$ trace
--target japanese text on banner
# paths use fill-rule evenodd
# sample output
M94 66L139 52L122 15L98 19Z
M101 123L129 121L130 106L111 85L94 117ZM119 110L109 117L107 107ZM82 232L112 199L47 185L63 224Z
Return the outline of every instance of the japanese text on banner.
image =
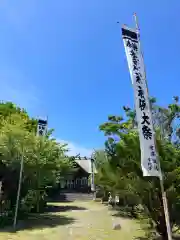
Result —
M144 176L154 176L161 177L161 172L155 147L155 141L153 131L152 119L151 118L148 93L145 78L144 65L138 42L138 37L136 31L132 30L128 28L123 28L122 31L123 38L127 59L134 90L135 100L136 113L137 117L138 125L140 139L141 153L141 165Z

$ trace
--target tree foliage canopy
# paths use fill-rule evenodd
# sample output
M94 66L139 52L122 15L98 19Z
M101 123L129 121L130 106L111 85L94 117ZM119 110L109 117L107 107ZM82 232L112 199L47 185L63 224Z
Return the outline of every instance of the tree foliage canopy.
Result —
M19 178L20 162L23 156L23 176L21 196L21 202L25 206L28 201L28 211L36 206L38 212L40 199L44 196L46 186L49 184L55 184L74 167L70 159L66 157L67 148L66 144L61 144L51 137L52 130L48 131L46 136L36 136L37 126L37 120L30 118L25 110L18 107L12 103L8 102L6 103L0 103L0 162L4 169L8 169L6 172L0 171L0 179L3 183L3 187L4 197L11 199L12 207L14 206L16 198L18 182ZM29 201L29 194L32 198L30 203Z
M167 239L166 228L160 188L159 179L150 177L143 177L142 175L140 159L141 157L140 151L139 136L137 126L135 110L131 109L127 106L123 108L125 112L125 116L124 120L121 116L109 116L108 121L100 125L100 129L108 139L105 143L105 151L100 151L95 154L95 160L98 170L98 174L96 177L96 184L100 186L104 189L120 195L124 199L126 203L133 207L139 204L144 207L144 214L150 218L155 226L157 231L165 238L162 239ZM179 132L180 106L178 102L178 98L174 96L174 102L167 107L168 108L158 106L155 99L151 97L150 101L153 115L153 122L156 133L157 150L158 150L161 166L164 177L164 185L167 195L171 221L172 225L176 224L179 220L177 213L180 209L180 190L179 186L180 172L180 137Z

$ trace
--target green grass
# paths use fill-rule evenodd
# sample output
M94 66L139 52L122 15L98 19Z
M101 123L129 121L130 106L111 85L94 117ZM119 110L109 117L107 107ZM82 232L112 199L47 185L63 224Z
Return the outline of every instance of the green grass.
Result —
M115 240L120 239L131 240L136 237L143 237L144 233L140 228L140 225L135 221L130 219L112 216L115 212L111 212L107 207L99 203L95 202L75 202L66 204L58 203L48 204L52 206L51 207L50 212L44 214L38 215L33 215L26 220L25 222L21 223L20 229L15 233L5 232L0 232L0 240L37 240L48 240L46 239L58 240L62 239L69 240L104 240L108 239ZM113 223L120 223L123 228L120 230L112 230ZM66 205L65 207L62 205Z

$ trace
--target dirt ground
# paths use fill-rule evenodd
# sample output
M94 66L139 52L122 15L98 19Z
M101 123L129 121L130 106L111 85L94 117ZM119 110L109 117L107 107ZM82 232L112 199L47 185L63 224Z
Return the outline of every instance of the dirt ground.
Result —
M88 202L57 203L49 203L49 207L47 212L41 215L34 215L30 217L24 222L20 223L20 229L15 233L8 232L6 231L0 232L0 239L3 240L50 240L48 239L57 240L63 239L68 240L104 240L108 239L115 240L119 239L126 240L130 240L135 239L139 237L143 237L143 232L140 228L139 224L133 220L120 217L113 216L116 212L110 210L105 206L100 203L90 201ZM122 226L120 230L113 230L113 225L118 223Z

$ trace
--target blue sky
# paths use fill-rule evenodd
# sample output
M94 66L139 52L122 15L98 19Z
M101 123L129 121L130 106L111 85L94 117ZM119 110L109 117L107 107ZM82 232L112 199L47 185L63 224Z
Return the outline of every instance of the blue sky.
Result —
M49 127L55 128L55 136L60 140L69 142L71 150L75 152L80 152L84 155L88 155L93 148L101 148L104 143L103 134L99 132L98 125L106 121L108 114L122 114L122 105L128 105L133 106L133 92L121 37L120 26L115 22L125 23L134 27L132 14L136 12L138 16L141 30L141 38L147 72L150 94L157 97L160 103L164 105L171 101L173 95L179 95L179 76L180 34L179 21L180 1L154 1L112 0L114 1L100 0L85 1L81 0L33 0L29 1L19 0L2 0L0 4L0 76L1 83L0 92L0 99L13 101L21 106L26 108L33 117L49 115Z

